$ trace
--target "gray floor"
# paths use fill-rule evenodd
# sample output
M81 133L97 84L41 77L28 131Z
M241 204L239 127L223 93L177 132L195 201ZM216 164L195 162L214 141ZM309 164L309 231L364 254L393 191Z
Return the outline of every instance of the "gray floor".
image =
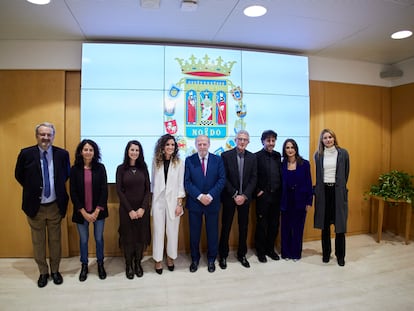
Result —
M402 238L386 232L380 244L376 243L372 235L362 235L347 237L347 254L345 267L339 267L334 258L327 264L322 264L320 241L308 242L304 244L303 259L297 262L283 260L260 263L252 250L247 256L251 264L251 269L243 268L233 255L229 257L227 270L222 270L217 266L216 273L208 273L205 260L201 262L199 270L195 273L190 273L188 269L190 260L187 254L181 254L176 262L176 269L173 273L165 269L162 275L155 274L152 258L146 257L143 263L144 275L141 279L126 280L124 270L123 258L105 258L105 264L108 274L107 280L100 280L96 274L96 261L91 259L89 278L81 284L78 280L80 266L78 257L62 259L61 272L64 278L64 283L58 287L51 282L44 288L40 289L36 285L38 273L33 259L0 259L0 310L178 310L182 311L191 310L333 310L414 310L414 243L405 246Z

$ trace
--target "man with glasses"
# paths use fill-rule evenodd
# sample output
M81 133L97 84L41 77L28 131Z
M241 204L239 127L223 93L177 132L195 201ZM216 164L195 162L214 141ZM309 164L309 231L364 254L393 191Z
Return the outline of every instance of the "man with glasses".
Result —
M223 205L221 234L219 245L219 265L222 269L226 269L229 250L229 236L235 211L237 210L239 235L237 258L245 268L249 268L250 265L246 257L247 249L247 235L248 229L249 207L254 192L256 188L257 176L257 162L255 154L245 150L249 142L249 133L245 130L240 130L236 136L236 147L231 150L222 153L222 157L226 174L226 183L221 197Z
M23 186L23 195L22 208L26 215L31 230L34 258L38 266L40 274L38 281L38 287L43 287L47 285L49 274L49 266L46 259L46 235L48 244L50 260L50 271L53 282L57 285L62 284L63 279L59 271L59 267L61 256L61 221L66 213L69 197L66 190L65 183L69 177L70 169L69 153L64 149L52 146L55 135L55 129L53 124L45 122L36 126L35 131L37 145L32 146L22 149L18 157L15 169L15 178Z

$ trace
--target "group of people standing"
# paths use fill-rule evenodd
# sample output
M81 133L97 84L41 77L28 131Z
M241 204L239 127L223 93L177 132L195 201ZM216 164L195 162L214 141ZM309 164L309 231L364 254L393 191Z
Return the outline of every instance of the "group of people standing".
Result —
M209 152L210 140L208 136L200 135L195 140L196 152L184 160L180 158L177 141L173 135L165 134L159 138L154 149L151 177L146 164L141 143L136 140L129 141L125 148L123 162L116 169L116 189L119 199L119 244L123 251L125 259L125 274L128 279L144 276L141 262L145 248L152 242L152 254L155 272L162 275L165 252L168 271L174 271L174 261L177 257L180 218L184 213L184 202L189 218L191 261L189 272L198 271L200 259L200 238L204 218L207 240L207 270L214 273L217 258L221 269L226 269L229 252L229 239L234 216L237 210L238 226L238 245L236 257L244 267L249 268L250 264L246 257L250 202L256 199L256 220L255 247L259 262L266 262L268 257L275 261L281 259L274 249L280 222L281 232L281 255L283 259L296 261L301 258L304 226L307 212L311 207L315 195L315 228L322 229L322 261L328 263L331 257L331 224L335 224L335 255L340 266L345 265L345 236L348 210L347 201L347 183L349 172L349 157L347 151L339 147L334 131L325 128L320 135L318 150L315 154L316 174L316 186L312 187L309 161L301 158L296 140L288 139L283 143L282 154L274 150L277 138L276 132L269 130L263 132L261 138L263 149L254 154L246 149L250 141L249 133L241 129L236 136L236 147L223 153L219 156ZM60 284L64 281L59 271L61 252L61 221L66 213L69 198L64 184L70 178L70 195L74 208L72 220L76 225L79 233L81 270L79 276L79 281L86 281L88 273L88 255L89 223L93 224L99 279L105 279L107 275L104 266L104 224L108 214L108 190L105 166L100 162L101 158L99 147L93 140L83 139L76 148L74 165L70 168L69 155L66 150L53 146L55 131L53 124L45 122L35 127L37 145L22 149L16 162L15 177L24 189L22 206L31 229L34 257L40 272L38 287L46 286L50 276L55 284ZM50 256L50 268L46 259L46 234ZM221 230L219 230L219 217L222 204ZM150 215L154 221L152 233L150 226Z

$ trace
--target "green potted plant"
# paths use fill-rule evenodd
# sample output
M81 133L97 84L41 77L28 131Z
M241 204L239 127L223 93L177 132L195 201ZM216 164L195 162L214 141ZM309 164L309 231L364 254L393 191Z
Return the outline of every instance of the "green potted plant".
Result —
M368 193L369 195L381 197L385 200L392 199L392 200L403 201L408 203L412 203L414 196L414 188L412 184L412 180L414 176L408 174L404 172L396 170L393 170L387 173L384 173L379 176L378 183L374 185L372 185Z

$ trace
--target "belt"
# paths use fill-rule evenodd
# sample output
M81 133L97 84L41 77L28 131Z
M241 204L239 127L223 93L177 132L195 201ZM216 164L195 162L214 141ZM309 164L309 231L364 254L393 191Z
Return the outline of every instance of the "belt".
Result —
M48 207L49 206L57 202L55 201L57 200L51 202L45 203L41 203L40 205Z
M335 185L335 183L326 183L323 185L330 187L334 187Z

